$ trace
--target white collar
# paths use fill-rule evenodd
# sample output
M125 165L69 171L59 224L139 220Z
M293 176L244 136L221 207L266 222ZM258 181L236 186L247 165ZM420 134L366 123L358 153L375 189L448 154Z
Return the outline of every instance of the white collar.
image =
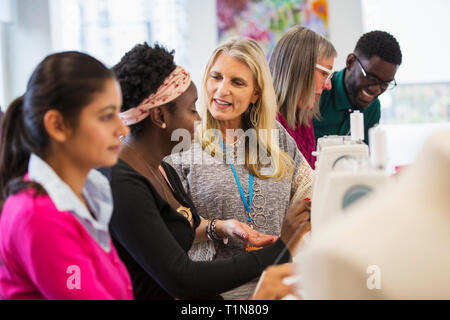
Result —
M90 209L96 218L95 220L86 207L75 194L71 188L67 185L45 161L35 154L31 154L28 166L28 173L29 179L38 183L43 187L59 211L70 211L86 228L89 233L105 251L110 251L110 238L108 230L109 223L113 210L113 202L111 190L109 182L101 173L96 170L91 170L88 175L85 186L82 191Z

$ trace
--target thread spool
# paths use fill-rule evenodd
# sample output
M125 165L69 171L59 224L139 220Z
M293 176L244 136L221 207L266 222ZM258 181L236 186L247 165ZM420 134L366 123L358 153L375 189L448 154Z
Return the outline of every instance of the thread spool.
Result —
M372 165L377 168L382 169L387 166L388 159L387 152L387 135L386 131L383 127L378 125L374 127L369 130L370 157Z
M350 115L351 141L363 141L364 139L364 114L357 110Z

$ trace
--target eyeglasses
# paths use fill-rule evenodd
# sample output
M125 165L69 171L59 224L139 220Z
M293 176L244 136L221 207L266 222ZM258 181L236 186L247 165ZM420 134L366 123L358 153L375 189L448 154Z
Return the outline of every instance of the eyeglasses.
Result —
M391 81L385 81L381 80L375 76L368 74L367 72L362 65L359 59L356 55L354 55L359 66L362 74L365 80L371 85L379 85L382 90L390 90L396 87L397 85L395 79Z
M328 75L325 82L329 82L327 81L330 80L334 74L334 71L327 68L319 64L315 64L317 65L315 67L320 70L326 72Z

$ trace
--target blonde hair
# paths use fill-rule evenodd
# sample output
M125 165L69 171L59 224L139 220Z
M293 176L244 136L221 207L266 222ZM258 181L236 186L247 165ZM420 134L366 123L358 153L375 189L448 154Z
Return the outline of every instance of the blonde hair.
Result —
M278 147L278 141L272 141L272 129L275 129L276 117L276 98L269 69L264 52L255 40L239 37L234 37L217 47L213 52L205 70L202 81L202 106L200 110L202 121L202 126L199 126L196 134L202 144L202 148L212 155L218 154L222 154L222 148L216 143L216 139L208 133L212 129L221 130L221 121L214 118L211 114L208 107L213 101L208 97L206 86L208 78L210 77L210 71L220 54L224 53L244 63L248 66L252 73L255 85L255 89L259 94L259 98L253 105L250 112L246 111L243 115L243 129L254 128L257 134L256 138L259 148L266 148L267 154L270 158L274 170L272 175L266 175L261 173L262 162L257 151L246 147L245 152L245 166L251 173L261 179L267 179L274 178L280 181L284 176L292 177L293 160L284 152ZM263 128L268 135L262 134Z
M301 125L309 126L309 123L312 117L319 118L319 105L316 101L312 109L305 108L315 95L315 66L318 60L323 58L336 57L337 53L333 45L324 37L308 28L297 25L286 32L276 45L270 59L269 64L273 79L274 88L276 93L278 110L285 118L289 126L294 129L297 122Z

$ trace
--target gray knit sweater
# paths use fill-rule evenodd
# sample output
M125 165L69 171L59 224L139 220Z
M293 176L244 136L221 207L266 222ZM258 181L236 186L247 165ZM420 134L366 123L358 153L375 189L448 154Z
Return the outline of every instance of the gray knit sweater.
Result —
M222 219L235 219L251 225L254 229L266 234L275 235L280 235L283 219L293 199L298 200L311 196L312 180L312 170L297 147L295 142L281 125L277 121L279 147L294 160L294 173L292 179L284 179L280 181L269 179L262 180L254 176L253 201L251 211L253 222L249 224L249 216L242 201L232 169L223 159L213 158L206 152L202 150L200 143L194 143L190 150L169 156L165 160L175 168L187 193L192 199L200 216L205 219L215 218ZM217 241L197 244L192 247L189 253L191 258L195 260L204 260L225 259L245 251L245 242L231 238L227 244ZM258 278L240 287L222 294L225 299L246 299L250 298L255 288ZM249 183L249 173L244 164L233 164L238 176L247 200L248 199Z

